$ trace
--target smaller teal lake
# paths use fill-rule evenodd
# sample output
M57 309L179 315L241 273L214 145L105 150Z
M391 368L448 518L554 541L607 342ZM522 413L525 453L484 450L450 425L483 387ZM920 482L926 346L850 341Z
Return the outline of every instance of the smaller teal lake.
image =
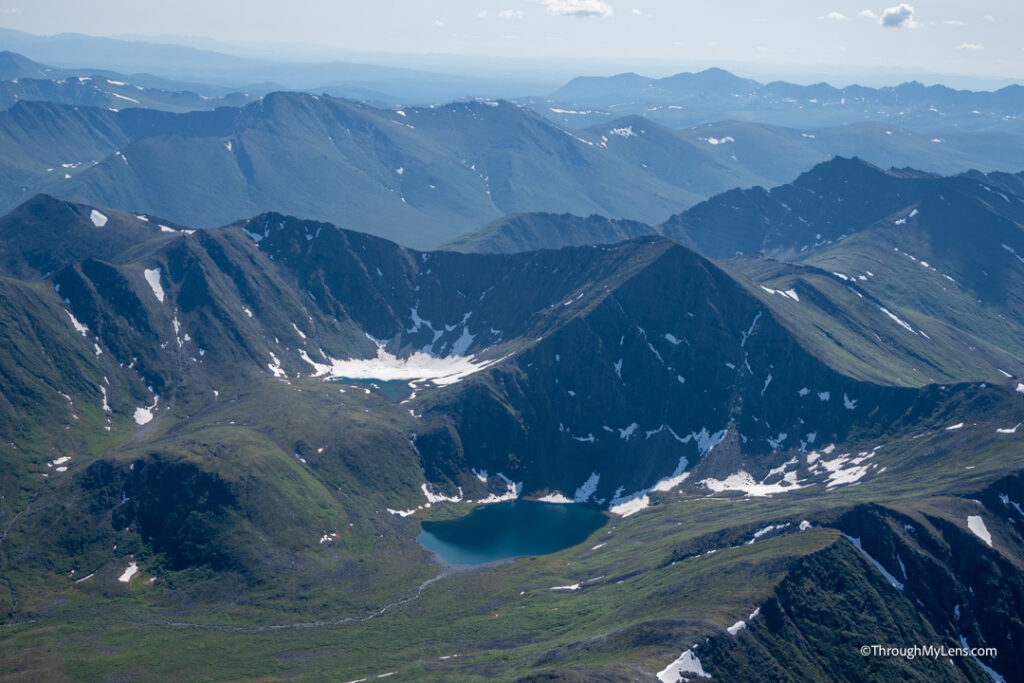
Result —
M550 554L580 543L607 522L608 518L601 512L578 505L565 505L516 500L478 507L465 517L457 520L422 523L423 530L416 539L419 543L453 565L477 565L518 556Z

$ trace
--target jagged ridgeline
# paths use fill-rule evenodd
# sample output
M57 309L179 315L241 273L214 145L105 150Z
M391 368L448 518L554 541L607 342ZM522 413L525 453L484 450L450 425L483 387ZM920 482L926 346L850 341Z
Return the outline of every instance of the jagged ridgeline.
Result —
M911 315L874 303L871 313L845 308L865 298L846 286L857 269L801 264L724 267L665 237L647 234L619 243L505 255L415 251L377 237L270 212L223 228L196 230L151 216L76 204L40 194L0 220L0 330L5 609L14 619L41 614L64 598L92 614L77 625L104 621L89 608L133 591L132 623L190 623L205 610L225 610L240 621L213 638L308 613L310 632L340 637L349 653L397 628L408 634L400 655L369 655L340 668L361 675L424 657L454 675L459 667L430 648L475 649L498 676L514 671L643 674L695 665L744 678L785 633L809 633L813 627L794 585L838 601L855 599L838 587L852 580L873 606L852 619L849 632L867 637L895 585L873 573L878 563L906 589L884 632L942 637L952 604L966 616L955 633L1014 655L1021 625L1008 608L989 624L969 588L980 566L955 564L956 552L980 552L1002 573L983 595L1011 603L1019 593L1015 507L1021 496L1014 449L1024 412L1011 351L995 347L986 361L957 363L963 348ZM421 585L436 574L430 555L413 541L420 519L463 509L439 503L492 502L523 497L578 503L614 512L614 523L568 553L494 569L464 585L458 577ZM499 633L456 625L424 645L424 610L500 613L522 599L523 612ZM713 641L689 645L743 615L756 639L735 652ZM925 590L908 575L910 555L951 593L922 611L910 600ZM906 369L929 342L948 383L863 367ZM561 605L577 611L564 636L541 644L532 636ZM818 649L841 646L812 640L793 646L801 674L821 676ZM896 514L873 505L888 504L918 525L888 536L876 531ZM847 320L844 330L823 344L824 316ZM203 672L242 675L234 662L203 662ZM407 605L413 627L399 626L384 613ZM589 642L603 654L599 664L581 661ZM990 513L968 500L983 489ZM970 661L956 669L967 678L981 670ZM766 626L747 616L763 605ZM929 278L937 273L897 255ZM995 541L980 549L980 528Z
M46 301L66 345L79 347L78 354L53 366L83 391L71 399L110 406L111 412L182 419L246 381L348 375L355 378L426 380L423 388L410 405L415 417L410 424L429 484L450 497L482 486L472 471L498 472L531 494L549 491L602 505L640 496L662 479L677 477L733 429L741 452L761 453L848 439L852 434L881 433L909 411L926 409L917 390L853 380L807 352L752 289L685 247L654 236L615 245L504 256L414 252L377 238L270 213L226 229L192 232L138 217L38 197L4 220L5 260L13 288L32 288ZM30 383L20 391L48 392Z

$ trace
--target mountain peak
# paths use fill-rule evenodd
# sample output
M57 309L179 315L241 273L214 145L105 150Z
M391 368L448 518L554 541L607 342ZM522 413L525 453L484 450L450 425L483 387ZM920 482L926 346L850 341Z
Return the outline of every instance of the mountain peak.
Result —
M819 184L824 181L835 180L847 181L852 180L861 180L889 175L889 173L874 165L857 157L848 157L836 156L829 160L818 164L798 177L792 184L801 187Z
M46 194L39 193L0 219L0 272L6 275L26 279L34 279L48 274L68 264L90 258L110 261L116 260L128 250L160 234L163 230L158 223L141 219L129 213L107 209L99 209L58 199Z
M15 52L6 50L0 52L0 80L15 80L23 78L51 78L57 75L54 70L42 64L33 61Z

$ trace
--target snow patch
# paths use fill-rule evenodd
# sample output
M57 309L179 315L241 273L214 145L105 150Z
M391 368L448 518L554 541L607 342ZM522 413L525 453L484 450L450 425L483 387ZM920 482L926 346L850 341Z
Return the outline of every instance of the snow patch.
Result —
M899 590L903 591L903 583L899 581L880 564L879 562L863 549L861 539L853 537L843 533L844 537L851 542L872 565L876 567L891 584Z
M608 508L611 513L625 517L627 517L650 506L650 500L645 491L640 491L628 497L617 497L612 500Z
M75 330L77 331L84 337L86 336L88 331L88 327L83 324L75 318L75 316L65 309L65 312L68 316ZM1024 387L1024 384L1019 386Z
M523 482L516 483L504 475L500 471L495 475L504 481L506 485L506 492L500 495L492 493L485 498L475 501L480 504L492 504L517 499L521 495L523 487ZM460 487L459 492L461 498L462 492Z
M273 352L269 353L272 362L267 365L275 378L286 378L287 376L281 366L280 361Z
M148 407L139 407L134 410L133 418L137 425L141 426L150 423L154 416L153 414L159 402L159 396L154 396L154 404Z
M144 275L145 279L151 288L155 296L160 303L163 303L165 299L165 294L161 284L161 270L159 267L154 269L148 269L144 270Z
M740 470L721 480L710 478L702 480L698 484L716 493L727 491L740 491L750 496L757 497L766 496L793 491L805 487L800 485L803 482L784 479L778 483L768 484L757 482L750 473L744 470Z
M101 227L105 226L108 221L108 217L98 211L93 209L90 214L90 218L95 227Z
M129 583L131 579L134 575L138 573L138 567L136 562L132 561L118 578L118 582Z
M555 493L548 494L538 499L541 502L556 504L571 504L575 502L574 500L567 497L559 492L553 492Z
M887 316L902 327L911 333L915 333L913 327L901 319L890 311L884 307L879 306L879 310L880 310Z
M983 541L990 547L993 545L991 535L986 526L982 517L974 515L967 517L967 524L970 531Z
M745 621L741 620L735 623L731 626L726 629L730 635L735 636L742 630L746 629L747 625Z
M827 490L838 486L855 483L867 475L873 465L863 463L876 455L879 446L871 451L860 452L855 456L849 453L840 455L830 461L819 460L820 455L816 452L809 454L807 460L812 471L819 474L828 473ZM834 449L834 445L824 450L827 455Z
M452 355L441 357L418 351L405 358L400 358L386 351L383 343L377 342L377 354L374 358L341 360L329 358L330 370L324 374L326 379L350 378L355 379L377 379L382 381L405 380L412 383L427 382L440 386L453 384L479 371L504 360L508 356L484 361L476 360L475 355L461 355L472 342L474 335L468 334L468 328L464 328L462 337L453 344Z
M709 678L711 676L705 672L698 657L694 654L693 649L689 649L684 652L678 658L657 674L658 679L663 683L679 683L688 679L687 674L695 675L700 677Z
M600 476L597 472L593 472L590 476L576 491L573 497L575 503L585 503L591 498L596 491L599 482Z
M450 497L442 494L435 494L430 491L427 484L423 482L421 489L425 496L428 502L432 504L442 502L460 502L463 500L461 486L459 489L459 495Z

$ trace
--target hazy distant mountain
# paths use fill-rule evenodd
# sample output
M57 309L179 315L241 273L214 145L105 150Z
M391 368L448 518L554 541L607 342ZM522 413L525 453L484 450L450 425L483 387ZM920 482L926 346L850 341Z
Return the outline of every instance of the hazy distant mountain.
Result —
M790 127L830 127L869 121L884 121L892 125L923 131L984 130L1020 133L1024 130L1024 86L1011 85L992 92L974 92L908 82L894 87L872 88L854 85L838 89L825 83L804 86L778 81L766 84L740 78L720 69L710 69L697 73L683 73L664 78L650 78L628 73L610 77L577 77L548 96L521 100L543 115L571 127L585 127L598 122L630 114L643 115L662 124L677 128L730 119Z
M1024 167L1024 136L1004 133L951 131L938 134L922 133L880 122L866 122L831 128L796 129L733 121L721 121L678 131L681 136L704 147L720 162L740 165L763 177L776 179L770 185L787 182L812 166L836 156L861 158L881 167L910 167L944 175L956 174L973 168L985 171L1007 170L1016 172Z
M531 213L521 213L504 217L442 245L439 249L473 253L514 253L544 249L555 249L567 246L577 246L618 243L641 236L657 234L656 228L634 221L609 219L595 214L585 218L569 214Z
M29 78L40 79L55 79L63 77L63 70L55 69L30 60L19 54L6 50L0 52L0 80L7 81Z
M104 107L115 109L141 107L171 111L185 111L211 109L221 106L240 106L267 91L259 89L252 94L235 92L223 87L191 82L174 81L142 73L127 75L107 70L74 68L58 68L32 61L22 55L4 50L0 55L0 108L7 108L21 100Z
M468 97L517 97L547 86L522 78L493 78L473 77L353 62L293 63L245 58L210 50L165 43L98 37L69 33L50 36L42 36L0 28L0 46L35 60L59 67L131 73L144 72L172 80L206 83L259 94L278 89L298 89L390 104L422 104L443 102ZM273 83L269 88L261 84Z

